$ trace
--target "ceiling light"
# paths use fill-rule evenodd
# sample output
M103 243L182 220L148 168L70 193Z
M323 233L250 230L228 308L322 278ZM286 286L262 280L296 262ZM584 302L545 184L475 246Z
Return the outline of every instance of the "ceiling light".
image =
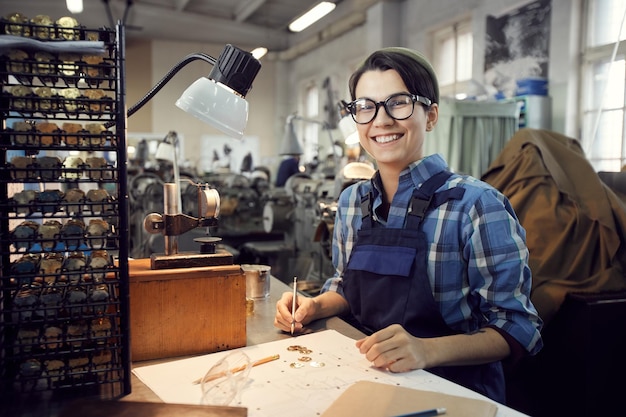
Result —
M267 48L263 47L258 47L251 51L252 56L258 60L260 59L267 54L268 50Z
M66 4L67 8L71 13L76 14L81 13L83 10L83 1L81 0L66 0Z
M336 4L331 2L323 1L318 4L304 14L293 21L289 25L289 30L293 32L299 32L303 30L319 20L325 16L333 10L336 6Z

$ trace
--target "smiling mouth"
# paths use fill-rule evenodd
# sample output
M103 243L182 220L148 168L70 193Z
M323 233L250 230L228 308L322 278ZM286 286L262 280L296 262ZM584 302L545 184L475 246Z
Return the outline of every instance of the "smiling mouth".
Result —
M401 138L401 135L395 134L396 135L391 135L377 136L373 139L378 143L388 143L397 140Z

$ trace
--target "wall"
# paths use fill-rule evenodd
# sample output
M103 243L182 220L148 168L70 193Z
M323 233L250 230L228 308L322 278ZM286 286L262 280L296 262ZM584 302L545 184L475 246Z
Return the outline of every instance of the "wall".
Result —
M152 70L150 66L152 50L148 41L127 41L126 46L126 79L127 83L126 100L127 109L138 102L152 87L152 78L151 74ZM128 120L128 131L133 132L150 132L152 129L152 108L153 104L150 100Z

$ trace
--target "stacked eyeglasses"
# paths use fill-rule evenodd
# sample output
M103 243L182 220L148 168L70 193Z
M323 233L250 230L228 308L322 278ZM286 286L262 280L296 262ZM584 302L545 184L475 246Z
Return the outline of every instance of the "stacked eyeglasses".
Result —
M98 180L112 180L116 178L116 168L103 157L97 156L87 157L84 161L81 157L70 155L61 160L59 156L42 156L38 157L24 156L14 156L10 159L9 168L11 178L19 180L22 179L39 180L43 182L52 182L60 179L69 180L79 180L83 179Z
M3 399L14 399L25 405L24 398L57 398L69 393L74 397L82 394L114 399L130 391L129 336L124 314L128 309L128 271L117 259L128 259L127 229L120 226L128 225L126 166L125 128L126 112L121 82L124 74L123 25L115 29L86 29L70 16L56 19L43 15L27 17L19 12L0 17L0 32L4 35L0 56L0 138L4 152L0 153L0 163L4 175L0 175L0 340L0 382Z

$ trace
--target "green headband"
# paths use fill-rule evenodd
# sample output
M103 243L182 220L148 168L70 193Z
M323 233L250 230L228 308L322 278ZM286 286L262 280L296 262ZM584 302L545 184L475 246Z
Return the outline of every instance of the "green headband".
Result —
M435 101L439 102L439 89L438 80L435 72L432 66L425 56L418 52L414 50L408 48L402 47L388 47L380 50L380 51L385 52L399 53L410 58L414 60L426 70L430 76L433 82L435 91L436 97L430 98Z

